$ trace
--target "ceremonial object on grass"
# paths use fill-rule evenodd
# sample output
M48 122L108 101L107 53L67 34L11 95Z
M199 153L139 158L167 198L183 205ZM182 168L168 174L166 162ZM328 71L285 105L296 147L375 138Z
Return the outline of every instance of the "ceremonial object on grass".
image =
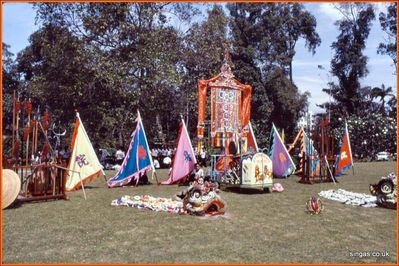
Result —
M173 159L172 169L169 174L169 178L165 181L161 184L174 184L180 181L188 176L194 169L197 162L192 146L190 138L187 129L185 125L184 119L181 119L180 127L178 137L176 152Z
M288 152L280 137L278 131L273 123L271 135L271 142L270 157L272 161L273 169L273 175L276 177L286 177L292 174L296 168L293 162L291 157Z
M67 199L65 192L65 185L66 171L62 169L57 168L57 166L65 166L65 162L55 157L55 153L47 135L54 129L49 129L50 121L50 114L47 110L41 117L39 105L35 110L31 101L21 101L14 90L13 97L12 146L11 156L7 158L5 155L4 168L11 169L16 172L20 180L20 195L19 200L22 202L55 199Z
M336 166L336 173L337 177L342 175L344 171L349 170L352 166L353 168L353 161L351 147L350 143L348 127L346 121L344 130L343 139L341 143L340 152L338 157L337 155Z
M102 173L104 176L105 174L102 169L102 166L99 161L92 145L85 129L81 120L78 112L76 112L75 128L73 134L71 142L71 155L68 167L68 171L66 181L66 190L69 191L77 190L84 185L93 180L94 177L98 177Z
M138 110L137 115L136 123L137 122L136 128L132 134L132 138L128 150L121 166L116 175L107 181L109 187L115 187L127 185L131 182L135 182L135 185L137 185L141 177L148 171L152 170L152 173L155 174L155 169L151 155L144 128L141 119L140 113Z
M6 208L14 202L18 195L20 191L21 187L21 182L19 177L17 173L9 169L2 169L2 209Z

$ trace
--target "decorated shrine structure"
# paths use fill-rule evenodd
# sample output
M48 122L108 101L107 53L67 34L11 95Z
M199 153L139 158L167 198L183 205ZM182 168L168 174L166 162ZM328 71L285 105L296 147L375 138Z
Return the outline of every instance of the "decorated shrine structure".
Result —
M252 87L235 79L230 66L229 52L226 47L225 60L221 69L221 73L214 77L208 80L199 80L198 85L198 123L197 127L198 147L198 151L201 151L207 143L212 148L221 148L220 154L212 154L211 166L212 172L212 180L219 182L222 188L226 187L255 188L269 188L273 185L272 164L270 159L265 153L259 153L253 154L247 150L251 112ZM207 98L210 94L210 106L211 116L210 123L206 123ZM210 133L206 138L205 133L206 124Z
M299 170L295 173L302 178L298 181L301 183L310 184L322 182L336 182L334 164L335 163L333 150L334 144L334 139L331 133L330 123L328 118L323 118L320 123L319 129L315 131L313 135L314 141L307 135L302 127L298 133L294 141L290 146L289 152L293 155L299 157ZM297 143L300 143L299 149L296 149Z
M48 136L49 132L50 120L51 114L47 111L41 114L38 106L35 111L31 99L22 101L16 95L14 90L13 97L12 145L11 150L11 155L7 155L3 156L3 167L15 171L21 179L20 201L30 201L54 199L67 199L65 192L65 180L67 172L66 166L67 162L55 157L55 153Z
M252 86L243 84L234 78L229 63L229 51L226 49L225 61L221 69L221 73L214 77L208 80L199 80L198 85L198 124L197 128L198 132L198 149L200 150L204 144L204 139L206 115L207 99L208 92L210 92L211 106L210 139L210 146L215 147L229 147L230 142L234 142L236 146L240 151L245 152L245 143L247 134L249 130L249 124L251 112L251 108ZM238 142L241 138L241 143Z

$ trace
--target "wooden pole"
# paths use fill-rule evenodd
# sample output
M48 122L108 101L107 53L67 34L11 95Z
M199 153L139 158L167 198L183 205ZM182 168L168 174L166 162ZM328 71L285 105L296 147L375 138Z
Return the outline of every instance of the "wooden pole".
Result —
M330 168L326 154L324 157L327 168L328 172L329 171L331 178L334 183L335 184L336 184L334 175L333 174Z
M16 93L14 89L13 92L13 109L12 132L12 157L14 152L15 138L15 131L16 127L15 122L16 116L15 112L16 104Z
M35 116L32 121L32 143L31 154L31 158L34 159L34 149L36 144L34 143L36 142L35 135Z
M81 182L82 189L84 196L85 200L87 200L85 191L83 183L81 177L80 172L76 171L60 166L56 164L52 164L54 167L66 170L66 171L70 171L76 173L78 173L80 180L80 184Z
M45 137L46 143L48 143L51 150L53 151L53 149L49 141L48 140L46 132L43 127L41 123L41 122L38 121L38 123Z
M153 171L152 176L152 180L154 175L155 176L157 184L158 185L162 184L158 181L157 175L155 171Z
M16 131L15 129L16 133L16 138L18 141L19 137L18 131L19 129L19 119L20 121L19 115L20 111L19 110L16 114ZM20 110L21 106L19 103L19 108ZM19 102L19 100L17 97L17 101Z
M36 142L35 149L35 153L37 153L38 141L38 125L39 119L36 120L35 128Z
M28 121L27 126L28 132L27 136L26 149L26 165L28 165L29 159L29 150L30 134L30 113L28 110ZM25 108L27 109L27 105ZM30 103L30 100L29 101Z

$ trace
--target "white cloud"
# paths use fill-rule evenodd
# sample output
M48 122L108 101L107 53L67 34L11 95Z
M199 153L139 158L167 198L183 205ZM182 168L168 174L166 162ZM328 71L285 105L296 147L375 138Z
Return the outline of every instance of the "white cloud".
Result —
M319 11L320 13L325 15L328 18L334 21L338 20L342 18L342 14L333 6L337 4L335 3L323 3L319 5Z
M309 60L310 61L304 60L296 60L294 57L293 63L293 67L310 66L314 66L316 69L318 65L327 66L331 63L327 60L318 60L313 61Z
M375 12L377 19L378 17L380 12L384 12L385 14L387 11L387 7L392 3L382 2L378 2L376 3L372 3L375 7Z
M309 76L300 76L295 78L295 81L302 81L308 83L314 83L318 84L322 83L322 81L319 77Z
M324 15L331 20L335 21L341 19L342 15L340 11L338 11L335 7L340 3L335 3L332 2L328 3L321 3L319 6L318 11L322 14L320 15ZM373 5L374 5L376 17L378 18L379 13L382 12L386 12L387 7L390 3L383 2L380 2L376 3L369 3Z

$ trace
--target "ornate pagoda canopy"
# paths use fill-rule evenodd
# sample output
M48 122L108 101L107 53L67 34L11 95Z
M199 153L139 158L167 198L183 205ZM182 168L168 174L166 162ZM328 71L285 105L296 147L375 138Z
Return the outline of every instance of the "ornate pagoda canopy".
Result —
M221 68L221 72L216 76L208 80L199 80L198 85L198 138L202 139L204 135L204 130L206 113L207 95L207 91L211 90L211 121L211 133L213 137L218 132L240 133L243 129L247 128L250 118L251 107L252 89L251 85L242 84L240 81L236 80L231 70L228 50L226 47L226 53L224 62Z

